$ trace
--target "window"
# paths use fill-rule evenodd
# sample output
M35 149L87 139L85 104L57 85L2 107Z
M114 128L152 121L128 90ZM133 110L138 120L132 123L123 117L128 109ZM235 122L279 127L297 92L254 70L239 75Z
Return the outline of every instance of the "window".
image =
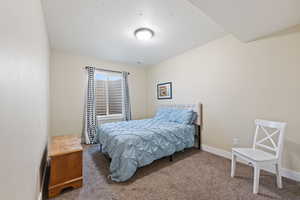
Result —
M96 115L101 117L102 116L110 117L117 116L121 116L123 112L122 111L123 100L122 83L122 78L121 74L117 73L113 73L101 71L96 71L95 76L95 89L96 111Z

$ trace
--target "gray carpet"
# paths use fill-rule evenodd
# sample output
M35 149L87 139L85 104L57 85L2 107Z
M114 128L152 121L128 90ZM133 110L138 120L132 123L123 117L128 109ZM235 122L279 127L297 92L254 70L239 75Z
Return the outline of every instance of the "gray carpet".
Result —
M84 147L84 186L80 189L66 191L52 200L145 200L243 200L256 200L287 199L300 200L300 183L283 178L283 189L277 189L275 183L275 176L262 171L260 182L259 195L252 194L252 168L241 164L237 164L236 178L230 178L230 160L219 157L212 154L194 149L185 150L184 152L176 153L173 162L169 162L169 158L164 158L138 170L135 175L130 181L123 183L115 183L110 181L106 178L109 173L108 163L102 154L97 151L97 146Z

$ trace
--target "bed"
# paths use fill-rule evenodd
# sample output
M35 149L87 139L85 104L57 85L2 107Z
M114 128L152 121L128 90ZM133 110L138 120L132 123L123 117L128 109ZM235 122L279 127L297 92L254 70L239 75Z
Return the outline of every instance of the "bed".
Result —
M157 113L155 117L150 119L126 121L102 124L97 127L97 133L98 141L101 147L101 151L106 154L111 158L110 169L110 173L109 177L114 181L118 182L122 182L126 181L132 177L138 168L149 164L156 160L167 156L171 156L176 152L193 147L195 143L195 134L201 130L202 114L201 104L175 104L171 105L160 105ZM187 118L187 112L192 112L193 114L192 118ZM186 119L190 119L192 123L181 123ZM199 141L199 148L200 146L200 138L198 135Z

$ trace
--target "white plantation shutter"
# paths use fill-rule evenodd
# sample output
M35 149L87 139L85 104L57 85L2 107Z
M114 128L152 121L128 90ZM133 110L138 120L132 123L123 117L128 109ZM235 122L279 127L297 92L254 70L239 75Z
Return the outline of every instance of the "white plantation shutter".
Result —
M106 81L102 80L96 80L95 86L96 85L95 91L96 109L96 114L97 116L102 115L106 115L107 111L107 102L106 85Z
M117 80L109 80L108 83L108 98L109 104L108 113L111 114L122 114L122 83L121 79Z
M118 114L122 114L122 81L122 77L120 74L116 73L108 73L99 71L97 72L96 73L96 79L95 77L96 83L95 93L96 109L96 115L99 116L111 115Z

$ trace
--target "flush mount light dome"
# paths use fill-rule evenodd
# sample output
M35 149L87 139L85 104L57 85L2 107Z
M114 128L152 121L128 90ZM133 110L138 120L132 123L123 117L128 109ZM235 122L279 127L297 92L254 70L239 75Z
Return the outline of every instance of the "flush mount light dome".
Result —
M139 40L143 40L143 41L151 39L154 35L154 31L148 28L140 28L136 30L135 31L134 33L135 37Z

